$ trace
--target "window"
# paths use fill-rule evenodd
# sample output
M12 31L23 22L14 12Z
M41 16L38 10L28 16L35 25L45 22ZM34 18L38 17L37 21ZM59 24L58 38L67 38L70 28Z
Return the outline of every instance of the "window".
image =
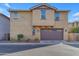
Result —
M19 12L13 12L13 17L16 18L20 17L21 16L17 13Z
M35 29L32 30L32 35L35 35Z
M74 26L74 23L72 23L72 26Z
M76 22L77 27L78 26L78 22Z
M46 19L46 10L45 9L41 9L41 19Z
M60 15L61 14L57 12L56 14L55 12L55 21L59 21Z

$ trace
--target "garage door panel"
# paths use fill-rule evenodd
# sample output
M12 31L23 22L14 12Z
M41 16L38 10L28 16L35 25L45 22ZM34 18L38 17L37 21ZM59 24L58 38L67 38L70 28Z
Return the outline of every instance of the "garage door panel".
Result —
M44 40L62 40L63 38L63 30L41 30L41 39Z

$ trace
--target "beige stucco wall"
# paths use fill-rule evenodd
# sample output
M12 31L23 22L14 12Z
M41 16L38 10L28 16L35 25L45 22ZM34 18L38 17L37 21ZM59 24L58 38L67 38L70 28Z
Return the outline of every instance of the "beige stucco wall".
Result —
M35 29L35 35L32 36L33 41L34 40L36 39L40 40L41 39L40 34L40 29Z
M55 21L54 27L60 28L64 28L68 26L68 13L66 12L60 12L60 20L59 21Z
M60 12L61 16L60 14L60 21L55 21L55 17L54 13L55 15L55 10L46 10L46 20L42 20L40 16L41 16L41 11L37 9L38 10L33 10L33 16L32 25L34 26L38 26L36 25L41 26L53 26L55 28L63 28L64 29L63 36L64 40L67 40L68 38L68 13L66 12ZM40 30L39 30L38 34L39 32L39 34L35 35L38 37L39 35L41 38L40 34ZM65 27L67 31L65 33Z
M33 16L32 14L33 18L32 23L33 26L38 26L36 25L41 26L53 26L54 22L54 10L46 10L46 19L44 20L41 19L41 11L39 10L33 10Z
M18 12L19 16L17 19L14 19L14 17L11 11L11 15L9 16L11 16L10 21L10 26L11 24L10 29L10 38L13 39L17 39L17 34L24 34L25 39L28 38L32 38L32 16L31 12Z
M65 28L63 27L67 26L68 22L68 18L67 20L68 16L67 18L68 14L67 12L60 12L61 16L60 14L60 20L59 21L55 21L55 10L51 10L47 9L46 12L46 19L44 20L41 19L41 11L37 9L35 9L34 11L33 9L32 17L33 15L32 20L33 18L32 23L32 25L35 26L35 25L38 26L36 25L41 26L45 26L43 25L48 26L53 26L59 28L57 27L61 28ZM63 24L63 25L62 26L62 24Z
M63 36L64 40L67 40L68 38L68 20L67 22L68 18L67 20L68 16L67 18L67 12L61 12L60 21L55 21L55 15L54 17L55 11L56 10L53 10L49 9L51 10L47 9L46 12L46 20L41 20L41 11L37 9L33 10L32 11L32 12L23 11L19 11L17 12L21 15L18 16L21 16L16 19L12 18L14 17L12 14L12 12L10 12L11 16L10 20L11 19L10 23L11 25L10 29L11 29L10 33L10 37L14 39L18 38L17 37L17 34L24 34L25 35L25 39L28 38L33 38L31 39L38 38L40 39L41 37L40 33L40 29L35 29L35 34L37 34L32 36L32 29L33 27L31 26L53 26L55 28L63 28L64 29ZM66 28L67 31L65 31Z

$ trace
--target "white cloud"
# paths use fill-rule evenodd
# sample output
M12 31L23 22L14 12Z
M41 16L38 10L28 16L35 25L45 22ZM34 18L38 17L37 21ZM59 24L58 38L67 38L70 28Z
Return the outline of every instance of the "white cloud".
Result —
M75 21L79 21L79 18L77 17L75 18L73 18L73 23Z
M79 12L78 12L74 14L73 17L79 17Z
M69 22L73 22L78 21L79 23L79 17L74 17L70 20L69 21Z
M7 3L4 4L4 5L9 8L12 7Z
M79 12L76 12L78 13L74 13L72 16L72 19L68 21L72 22L79 21Z

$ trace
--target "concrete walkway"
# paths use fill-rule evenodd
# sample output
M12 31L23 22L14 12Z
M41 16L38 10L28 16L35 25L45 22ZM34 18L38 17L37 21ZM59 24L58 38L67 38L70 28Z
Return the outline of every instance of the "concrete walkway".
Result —
M43 47L39 48L32 49L30 50L26 50L14 53L8 54L5 55L10 56L79 56L79 48L74 47L67 45L66 45L62 43L60 43L60 44L48 46Z

